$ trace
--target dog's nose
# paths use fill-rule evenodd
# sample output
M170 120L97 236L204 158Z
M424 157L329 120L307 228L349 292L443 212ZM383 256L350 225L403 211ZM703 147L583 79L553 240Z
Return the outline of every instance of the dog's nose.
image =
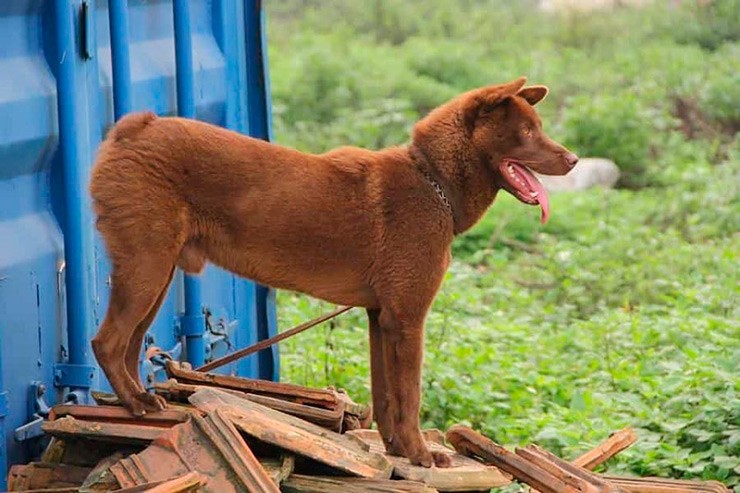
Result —
M577 163L578 163L579 159L577 155L571 152L569 152L565 154L564 158L569 167L573 168Z

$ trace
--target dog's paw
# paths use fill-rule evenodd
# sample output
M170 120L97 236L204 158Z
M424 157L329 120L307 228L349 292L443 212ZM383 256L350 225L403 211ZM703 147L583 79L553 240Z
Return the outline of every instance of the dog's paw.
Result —
M427 450L422 450L417 453L408 455L408 458L412 465L421 466L421 467L430 468L434 463L434 459L432 454Z
M451 468L452 464L451 456L443 452L432 452L432 455L435 466L441 468Z
M384 440L385 447L387 454L394 456L401 456L401 457L405 456L404 452L397 440L392 440L392 439L388 441Z
M132 399L130 410L135 415L140 416L149 412L153 413L167 409L167 401L162 397L158 395L145 392L140 392Z

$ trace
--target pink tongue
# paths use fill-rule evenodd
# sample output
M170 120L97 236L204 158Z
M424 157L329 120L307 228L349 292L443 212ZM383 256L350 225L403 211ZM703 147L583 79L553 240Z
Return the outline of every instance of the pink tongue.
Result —
M550 213L549 208L549 199L546 190L542 185L527 168L516 164L513 164L524 178L527 184L532 191L537 192L537 196L535 199L540 204L541 210L541 223L545 224L549 218Z

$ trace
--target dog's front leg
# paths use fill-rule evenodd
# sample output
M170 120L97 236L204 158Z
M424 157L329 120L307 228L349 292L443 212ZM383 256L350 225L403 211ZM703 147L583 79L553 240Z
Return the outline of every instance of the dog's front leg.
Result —
M394 439L392 434L394 429L392 415L389 408L389 401L387 377L385 370L382 329L379 320L380 310L374 309L368 310L371 374L371 385L374 418L388 454L402 456L404 452L398 439Z
M424 333L424 313L411 316L399 314L387 309L381 309L379 320L382 332L383 356L388 398L386 423L390 423L392 430L390 434L390 448L386 445L388 452L394 454L400 447L412 464L430 467L435 464L439 467L450 467L449 455L442 454L431 454L421 434L419 419L421 396L421 381Z

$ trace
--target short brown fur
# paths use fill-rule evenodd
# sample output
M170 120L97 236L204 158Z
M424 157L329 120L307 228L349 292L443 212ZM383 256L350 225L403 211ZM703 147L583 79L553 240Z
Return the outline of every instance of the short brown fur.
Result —
M445 466L445 458L430 454L419 431L420 386L425 318L448 266L452 239L474 225L490 205L499 189L507 186L496 166L502 159L515 157L537 172L563 175L575 164L574 155L545 136L533 106L548 92L543 86L524 87L524 77L508 83L469 91L432 111L415 125L411 145L376 151L344 146L321 155L312 155L251 138L206 123L179 118L159 118L149 112L127 115L115 125L100 148L90 187L98 224L112 263L112 288L108 312L92 344L95 355L115 391L130 410L136 414L165 408L164 400L145 391L138 376L138 360L146 331L160 307L177 266L189 273L199 273L208 262L271 287L302 292L338 304L366 307L369 319L373 401L377 424L389 452L407 457L415 464Z

